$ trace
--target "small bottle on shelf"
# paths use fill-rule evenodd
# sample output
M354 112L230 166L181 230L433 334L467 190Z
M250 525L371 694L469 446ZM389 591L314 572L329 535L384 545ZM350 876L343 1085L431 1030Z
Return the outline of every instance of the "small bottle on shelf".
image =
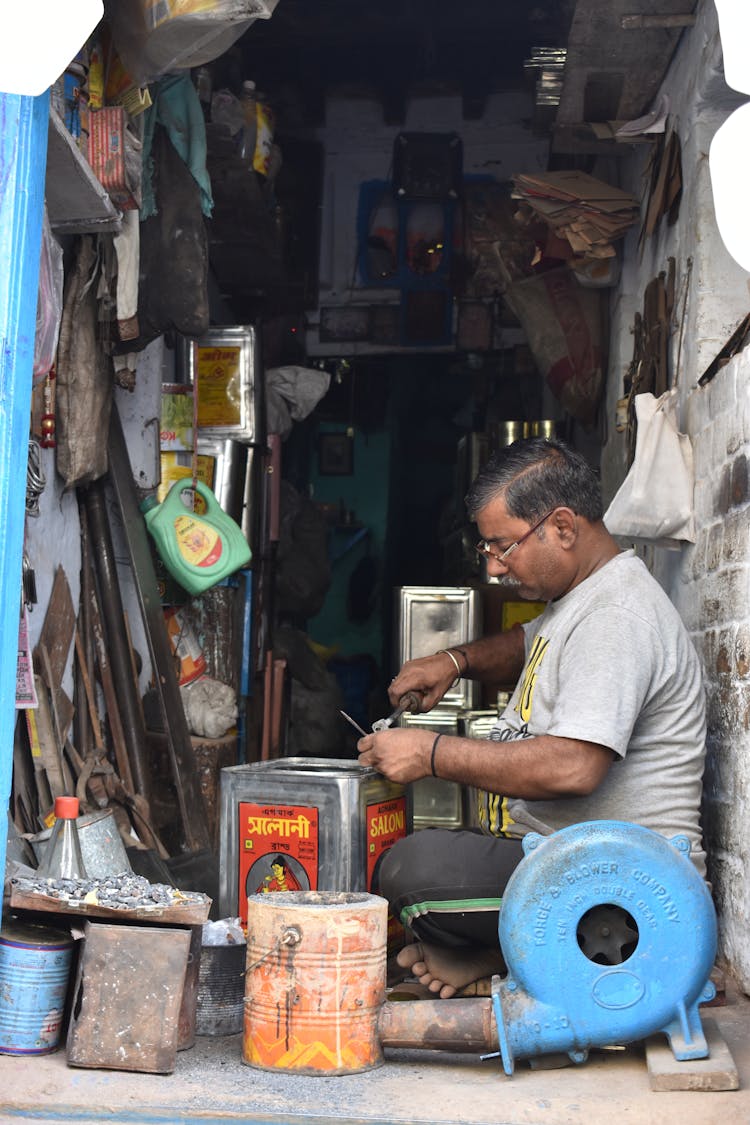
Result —
M253 165L256 171L264 176L268 176L271 166L275 124L275 114L265 95L257 92L256 97L257 108L256 113L256 134L255 151Z
M55 821L42 860L39 865L37 873L40 878L51 879L85 879L87 875L82 855L76 822L79 812L79 799L74 796L60 796L55 799L54 805Z

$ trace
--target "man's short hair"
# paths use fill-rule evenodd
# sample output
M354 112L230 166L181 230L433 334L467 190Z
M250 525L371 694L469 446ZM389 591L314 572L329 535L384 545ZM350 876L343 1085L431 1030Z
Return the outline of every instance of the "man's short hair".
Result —
M475 520L479 512L495 499L502 497L510 516L532 522L557 507L565 506L593 523L603 519L603 506L599 481L593 469L582 455L559 440L538 438L517 441L497 451L481 469L465 498L469 519Z

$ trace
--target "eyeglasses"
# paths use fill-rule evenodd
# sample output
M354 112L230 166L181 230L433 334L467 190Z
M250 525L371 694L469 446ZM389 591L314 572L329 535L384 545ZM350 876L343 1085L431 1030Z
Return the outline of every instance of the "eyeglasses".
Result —
M476 550L482 555L504 564L510 555L528 539L556 510L556 507L548 512L517 540L510 544L502 553L498 553L492 550L490 544L487 540L480 540L476 545Z

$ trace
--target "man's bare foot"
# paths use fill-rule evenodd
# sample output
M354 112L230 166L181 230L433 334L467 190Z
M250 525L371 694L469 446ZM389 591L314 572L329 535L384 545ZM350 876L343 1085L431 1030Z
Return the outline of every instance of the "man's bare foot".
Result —
M466 985L505 969L501 951L483 948L456 950L421 942L405 945L397 954L397 963L403 968L409 969L419 982L427 987L440 998L447 999L452 997Z

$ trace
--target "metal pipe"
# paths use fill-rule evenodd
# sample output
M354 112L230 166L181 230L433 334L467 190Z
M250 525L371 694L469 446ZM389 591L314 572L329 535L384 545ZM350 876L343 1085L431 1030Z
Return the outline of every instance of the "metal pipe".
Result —
M101 607L106 629L106 639L114 681L117 686L119 710L134 782L137 792L144 796L150 806L151 781L146 758L146 733L139 699L136 694L124 621L124 613L117 575L114 551L106 509L103 481L99 480L92 483L85 492L85 501L89 530L94 549L92 553L99 583Z
M204 799L202 794L196 758L186 718L161 604L144 520L138 508L137 495L123 430L118 410L112 407L109 436L109 477L122 521L122 526L146 633L156 686L167 734L167 742L186 846L191 850L210 849L210 842Z
M498 1050L499 1043L491 998L471 998L473 999L423 1000L416 1002L384 1002L378 1016L378 1036L383 1047L445 1050L460 1053L476 1053Z

